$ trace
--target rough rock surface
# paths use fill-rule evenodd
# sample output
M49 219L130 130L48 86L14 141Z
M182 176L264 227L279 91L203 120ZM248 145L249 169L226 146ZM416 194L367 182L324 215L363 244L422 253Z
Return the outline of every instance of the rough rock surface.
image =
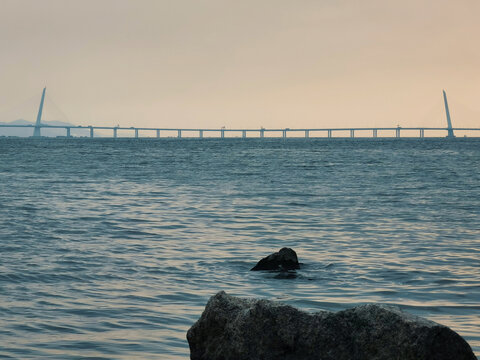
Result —
M465 340L449 328L431 321L405 313L394 307L372 304L360 306L335 313L325 312L310 314L296 309L290 306L270 301L238 298L220 292L209 300L201 318L188 330L187 337L190 347L192 360L253 360L310 359L333 360L401 360L477 360L471 349Z
M300 268L296 252L293 249L284 247L277 252L273 253L266 257L260 260L250 271L267 270L291 270Z

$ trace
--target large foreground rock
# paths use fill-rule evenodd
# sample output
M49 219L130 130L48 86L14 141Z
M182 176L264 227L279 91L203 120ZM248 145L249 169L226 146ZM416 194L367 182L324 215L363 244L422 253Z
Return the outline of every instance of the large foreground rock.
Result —
M378 360L382 359L413 360L476 360L471 348L463 338L449 328L431 321L405 313L394 307L371 304L357 307L335 313L325 312L310 314L296 309L290 306L270 301L238 298L220 292L209 300L201 318L188 330L187 337L191 352L191 359L218 360L240 359L251 360L310 359L333 360Z
M273 253L262 259L251 269L251 271L268 270L283 270L281 271L298 269L300 268L296 252L293 249L284 247L277 252Z

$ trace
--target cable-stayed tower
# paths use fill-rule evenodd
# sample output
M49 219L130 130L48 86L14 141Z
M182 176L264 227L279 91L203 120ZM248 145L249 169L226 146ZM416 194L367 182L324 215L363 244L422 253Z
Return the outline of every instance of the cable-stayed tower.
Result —
M445 107L447 122L448 130L447 128L448 133L447 138L455 138L452 126L450 114L448 104L447 98L445 90L443 90L443 94Z
M45 96L46 86L43 90L41 100L38 111L37 118L34 130L33 137L40 137L41 135L41 126L40 128L41 123L41 119L43 108Z

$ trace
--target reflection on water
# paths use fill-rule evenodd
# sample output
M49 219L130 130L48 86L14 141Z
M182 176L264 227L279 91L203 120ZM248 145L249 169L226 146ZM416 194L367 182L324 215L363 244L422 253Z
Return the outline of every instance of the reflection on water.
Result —
M0 189L0 335L2 342L0 357L26 358L73 358L78 355L109 359L158 358L187 359L186 330L197 320L208 298L221 289L235 295L276 299L310 311L338 310L368 302L388 303L452 327L468 340L478 355L480 351L480 260L480 176L478 169L480 142L475 140L301 140L178 140L0 139ZM295 248L304 268L293 274L248 271L260 258L284 246Z

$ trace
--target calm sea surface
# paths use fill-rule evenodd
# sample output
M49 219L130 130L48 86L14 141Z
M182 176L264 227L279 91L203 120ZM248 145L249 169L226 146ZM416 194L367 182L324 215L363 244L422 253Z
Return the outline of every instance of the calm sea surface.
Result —
M190 356L185 332L199 317L209 297L222 290L235 295L279 300L309 311L338 310L370 302L391 303L411 312L449 326L466 338L478 356L480 348L480 140L468 139L335 140L211 139L198 140L72 139L4 139L0 139L0 358L39 359L185 359ZM295 278L280 278L277 273L248 272L261 257L286 246L294 248L304 265Z

